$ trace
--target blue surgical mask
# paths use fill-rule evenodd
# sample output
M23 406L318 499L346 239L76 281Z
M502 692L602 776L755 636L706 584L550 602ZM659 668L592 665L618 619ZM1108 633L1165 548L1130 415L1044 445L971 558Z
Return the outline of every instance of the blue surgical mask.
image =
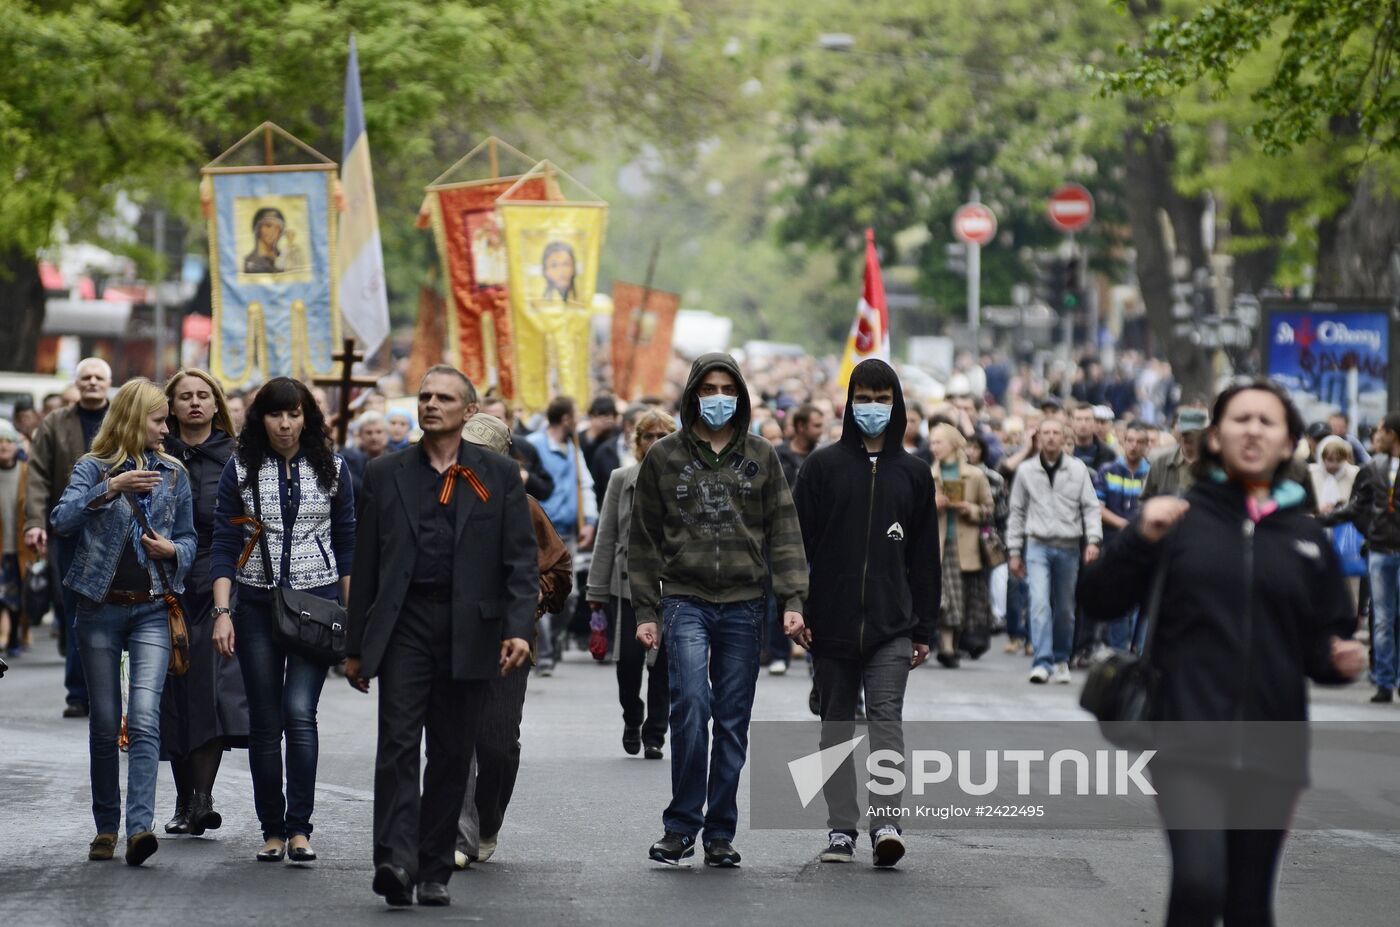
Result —
M873 438L883 433L888 426L892 409L892 404L872 403L854 403L852 409L856 423L864 435Z
M724 427L733 417L737 408L737 397L721 395L699 397L700 415L709 427L716 430Z

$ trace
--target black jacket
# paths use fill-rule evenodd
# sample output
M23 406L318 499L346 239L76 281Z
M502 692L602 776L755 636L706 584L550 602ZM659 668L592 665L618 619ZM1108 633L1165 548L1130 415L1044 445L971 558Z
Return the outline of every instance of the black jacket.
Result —
M214 531L214 513L219 484L225 465L235 450L235 440L217 427L204 442L196 446L188 445L173 432L164 441L165 450L184 464L188 474L194 508L194 522L197 539L196 557L190 568L195 580L186 577L186 586L203 586L209 572L209 557Z
M517 431L511 445L509 456L527 471L528 477L525 487L527 494L539 500L547 500L554 490L554 481L540 460L538 451Z
M472 470L483 485L487 497L483 500L467 480L459 479L454 490L456 544L453 550L451 665L452 680L487 680L497 677L501 642L507 638L532 638L539 592L537 539L516 462L462 440L457 461ZM366 679L378 675L407 595L418 549L420 450L412 446L403 451L388 453L368 463L364 481L363 515L359 520L347 621L347 656L360 657Z
M1366 538L1369 550L1376 552L1400 552L1400 511L1392 511L1390 503L1390 467L1393 457L1379 453L1357 473L1350 499L1323 519L1323 523L1329 526L1347 522L1353 522Z
M1078 601L1090 620L1115 620L1146 600L1155 567L1169 570L1149 659L1163 674L1156 713L1162 721L1226 722L1172 727L1171 735L1191 738L1158 744L1162 760L1256 772L1299 784L1307 782L1307 740L1305 724L1287 736L1272 735L1289 727L1248 725L1243 722L1305 722L1307 715L1305 676L1321 683L1344 683L1331 666L1330 637L1350 638L1355 625L1354 610L1335 554L1321 526L1304 512L1302 488L1288 481L1275 493L1285 504L1256 525L1246 515L1244 491L1234 483L1198 482L1185 496L1191 507L1162 543L1149 544L1134 521L1114 538L1100 559L1080 571Z
M803 465L793 494L810 569L810 588L805 613L815 655L839 657L862 657L887 640L907 636L920 645L929 643L939 610L941 578L934 481L930 467L903 450L901 439L907 422L903 394L897 387L884 448L873 463L854 418L849 390L841 441L813 452ZM884 363L872 359L861 364Z

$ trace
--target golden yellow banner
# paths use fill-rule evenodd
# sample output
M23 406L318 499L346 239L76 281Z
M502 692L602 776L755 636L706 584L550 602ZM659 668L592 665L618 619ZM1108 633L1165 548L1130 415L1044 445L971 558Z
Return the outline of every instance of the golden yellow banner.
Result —
M530 413L545 408L553 395L566 394L586 405L590 391L590 340L593 298L596 291L598 264L605 232L607 205L601 204L517 202L497 204L508 257L508 285L515 345L515 399Z

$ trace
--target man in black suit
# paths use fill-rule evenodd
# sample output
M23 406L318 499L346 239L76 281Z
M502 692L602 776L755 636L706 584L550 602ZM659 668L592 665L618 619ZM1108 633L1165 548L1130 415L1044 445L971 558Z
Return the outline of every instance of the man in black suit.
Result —
M367 466L349 605L346 674L351 686L368 693L370 678L381 679L374 793L374 890L393 906L411 905L416 882L419 905L449 905L446 885L453 869L457 817L461 809L488 681L521 666L528 658L538 593L536 542L519 469L512 461L462 441L460 432L477 407L476 389L460 371L442 364L427 371L420 388L417 417L424 436L418 445L377 459ZM419 796L419 756L425 725L428 761Z

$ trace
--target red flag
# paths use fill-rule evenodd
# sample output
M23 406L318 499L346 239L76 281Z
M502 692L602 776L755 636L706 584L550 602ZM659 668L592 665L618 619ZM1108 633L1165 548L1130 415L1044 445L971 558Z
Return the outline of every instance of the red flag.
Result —
M853 368L862 361L873 358L890 362L890 336L889 315L873 229L867 228L866 233L866 255L863 296L859 303L843 356L840 378L841 386L847 386Z

